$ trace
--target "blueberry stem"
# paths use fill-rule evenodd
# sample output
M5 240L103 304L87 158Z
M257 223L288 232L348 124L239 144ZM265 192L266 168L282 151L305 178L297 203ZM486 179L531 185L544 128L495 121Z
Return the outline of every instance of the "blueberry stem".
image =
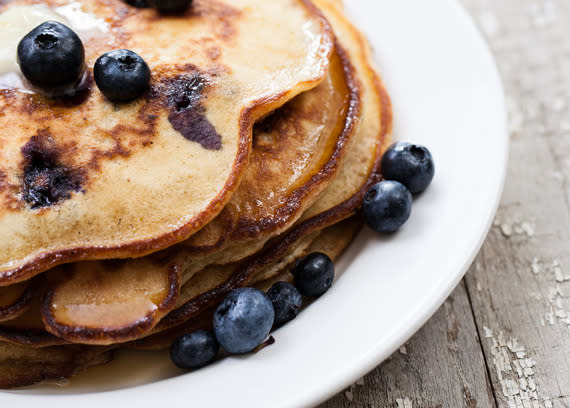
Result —
M273 336L270 336L269 338L254 349L253 348L252 353L256 353L260 351L262 349L275 343L275 340Z

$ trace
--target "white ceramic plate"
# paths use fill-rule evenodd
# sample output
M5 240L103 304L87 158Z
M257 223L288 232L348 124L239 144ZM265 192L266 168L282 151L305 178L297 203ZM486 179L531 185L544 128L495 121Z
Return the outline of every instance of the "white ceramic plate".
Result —
M292 407L313 405L333 395L371 370L400 346L434 313L465 273L484 239L497 206L504 178L508 145L502 88L494 63L481 37L464 11L452 0L346 0L349 13L354 21L368 36L374 47L378 64L393 100L395 117L394 135L397 139L416 141L430 147L436 162L436 176L429 190L415 201L411 219L399 233L388 238L380 238L368 230L364 231L337 265L340 275L331 290L307 309L294 321L275 333L276 344L250 356L229 358L196 372L182 375L172 367L165 353L147 354L125 353L109 366L96 368L74 379L65 387L49 384L21 390L0 393L0 401L77 408L129 405L141 408L183 404L198 407Z

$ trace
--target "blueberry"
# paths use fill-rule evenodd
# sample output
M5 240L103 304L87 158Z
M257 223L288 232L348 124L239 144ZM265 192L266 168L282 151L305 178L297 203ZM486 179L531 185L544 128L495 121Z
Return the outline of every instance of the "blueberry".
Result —
M149 8L150 6L149 1L147 0L125 0L126 3L133 6L137 8Z
M207 330L196 330L196 331L185 334L176 339L171 346L170 351L170 355L171 359L176 366L183 369L196 369L205 366L215 359L219 350L219 344L213 333Z
M378 233L390 233L394 232L402 226L408 219L411 213L412 203L412 196L405 186L399 182L390 180L380 182L369 189L365 196L363 204L363 215L365 223Z
M406 142L397 142L388 149L383 156L381 163L381 173L386 180L395 180L405 185L412 194L422 193L428 187L432 180L435 172L433 159L429 150L423 146Z
M17 50L17 57L20 68L26 79L37 88L55 94L64 93L80 82L84 71L85 55L83 44L75 32L68 27L58 22L48 21L38 26L31 31L19 42Z
M241 354L250 352L262 343L267 337L274 322L275 313L271 301L267 295L255 288L240 288L234 290L224 299L215 312L213 323L215 335L219 342L226 351L233 354Z
M302 296L296 287L287 282L276 282L269 290L267 294L273 305L275 312L275 319L274 326L278 327L290 321L296 317L302 305Z
M334 265L332 261L326 254L318 252L314 252L304 258L293 268L292 273L294 276L294 283L296 287L302 295L312 297L317 297L322 295L331 287L334 276Z
M148 87L151 75L150 70L146 62L137 54L132 51L123 49L108 52L99 57L95 63L94 68L94 78L97 85L103 94L112 101L127 101L135 99L142 95Z
M181 12L185 11L189 7L193 0L148 0L151 6L155 8L160 12L166 13Z

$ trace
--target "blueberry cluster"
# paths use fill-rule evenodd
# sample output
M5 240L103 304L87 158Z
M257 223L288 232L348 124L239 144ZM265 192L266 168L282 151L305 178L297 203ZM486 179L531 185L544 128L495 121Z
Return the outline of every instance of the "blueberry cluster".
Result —
M48 21L33 29L20 41L17 51L18 62L22 73L32 86L40 92L48 96L60 96L74 94L81 85L85 72L85 51L81 40L75 32L65 25L54 21ZM151 73L147 64L139 55L129 50L115 50L104 54L96 61L93 71L95 82L103 94L112 101L128 101L140 97L148 87Z
M268 336L272 328L277 328L295 318L299 312L303 301L302 296L318 297L330 288L334 275L334 265L330 258L322 253L312 253L297 264L292 270L295 285L285 282L277 282L266 293L254 288L241 288L232 290L216 309L213 320L213 331L199 330L185 334L173 342L170 351L171 359L176 366L185 369L196 369L208 364L215 359L221 346L229 354L242 354L251 352L260 347Z
M434 177L434 164L432 156L428 149L423 146L406 142L399 142L392 145L385 153L381 162L381 172L385 180L372 186L365 195L363 203L363 217L367 225L377 232L385 234L396 232L410 217L412 206L412 194L418 194L426 190Z
M172 344L170 352L172 361L180 368L193 369L202 367L215 359L221 346L230 354L241 354L251 352L260 346L272 330L288 322L296 317L302 305L303 296L318 297L324 293L331 287L335 272L333 261L324 253L312 253L297 263L292 270L294 285L284 282L277 282L265 293L253 288L243 288L232 291L219 306L214 315L213 332L199 330L183 335ZM399 141L391 146L384 155L381 164L381 170L385 180L373 186L365 195L363 205L363 215L366 223L373 229L381 233L390 233L395 231L407 221L411 213L412 195L421 193L428 187L434 177L434 162L428 149L422 146Z

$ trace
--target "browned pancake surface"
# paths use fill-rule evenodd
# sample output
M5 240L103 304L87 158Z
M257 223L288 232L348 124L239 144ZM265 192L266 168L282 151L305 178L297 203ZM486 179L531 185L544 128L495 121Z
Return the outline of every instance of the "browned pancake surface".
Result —
M34 287L31 281L28 281L6 287L0 287L0 322L12 319L23 313L32 301Z
M91 366L103 364L109 362L112 357L110 352L101 348L88 348L84 346L57 346L38 349L7 343L0 342L0 389L18 387L29 385L48 379L58 380L68 377Z
M300 216L302 211L329 185L342 162L347 145L352 138L360 108L360 89L354 74L354 70L343 48L337 44L337 49L331 60L328 75L318 87L299 96L255 125L252 150L249 162L239 187L218 217L196 234L182 244L184 252L205 254L238 242L261 238L281 232Z
M332 260L336 260L349 244L360 229L361 221L359 217L353 217L317 233L306 242L299 242L294 245L277 261L258 270L252 282L255 287L266 292L275 282L284 281L292 282L292 276L290 269L295 260L313 252L321 252L327 254ZM201 311L201 312L183 323L152 335L128 344L128 347L148 350L152 350L168 348L177 337L188 332L199 329L211 329L215 307Z

